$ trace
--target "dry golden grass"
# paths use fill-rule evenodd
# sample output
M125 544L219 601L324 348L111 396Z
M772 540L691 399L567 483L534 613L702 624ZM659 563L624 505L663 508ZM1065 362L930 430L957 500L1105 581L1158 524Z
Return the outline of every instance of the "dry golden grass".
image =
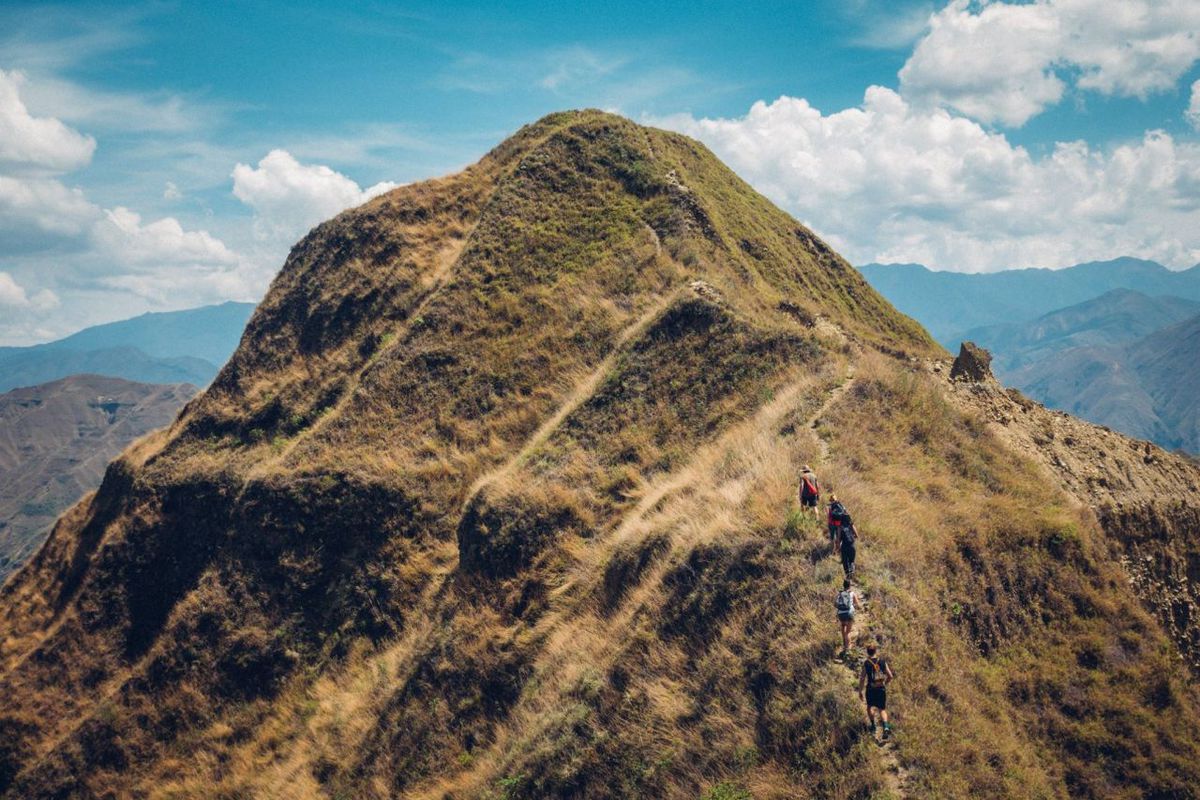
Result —
M0 690L14 699L0 716L0 788L34 797L83 795L170 798L707 798L888 797L1169 795L1193 778L1195 742L1185 727L1198 702L1168 659L1169 643L1129 592L1092 519L902 356L939 353L925 333L886 305L844 261L687 139L593 112L547 117L460 175L397 190L320 227L296 247L223 375L166 436L137 444L95 498L70 513L34 565L4 591ZM796 470L806 461L847 501L862 530L862 587L870 602L859 637L883 637L900 675L894 702L901 737L891 756L863 734L851 669L837 662L831 598L842 577L818 521L793 513ZM896 757L909 772L903 782L888 772Z

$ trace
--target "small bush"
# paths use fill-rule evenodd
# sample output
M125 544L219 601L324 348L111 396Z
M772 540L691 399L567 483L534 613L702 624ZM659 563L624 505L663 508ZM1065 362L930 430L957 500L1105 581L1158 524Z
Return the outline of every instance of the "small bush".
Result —
M737 784L732 782L723 782L712 787L702 795L702 800L753 800L753 796L749 791Z

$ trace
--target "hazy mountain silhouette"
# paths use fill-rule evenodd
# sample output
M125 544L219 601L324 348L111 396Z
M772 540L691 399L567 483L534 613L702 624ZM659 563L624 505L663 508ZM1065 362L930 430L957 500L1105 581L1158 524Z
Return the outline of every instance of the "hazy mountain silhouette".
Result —
M44 383L74 374L100 374L146 383L191 383L202 386L209 382L236 347L247 320L254 308L253 304L228 302L223 304L173 312L157 312L122 321L91 327L54 342L26 347L0 347L0 391Z
M1200 266L1182 271L1172 271L1154 262L1130 258L1119 258L1110 261L1086 263L1063 269L1020 269L974 274L932 270L917 264L865 265L859 269L872 285L901 311L917 319L945 346L955 349L971 330L985 326L1027 322L1052 311L1090 300L1114 289L1130 289L1149 296L1167 295L1200 302Z

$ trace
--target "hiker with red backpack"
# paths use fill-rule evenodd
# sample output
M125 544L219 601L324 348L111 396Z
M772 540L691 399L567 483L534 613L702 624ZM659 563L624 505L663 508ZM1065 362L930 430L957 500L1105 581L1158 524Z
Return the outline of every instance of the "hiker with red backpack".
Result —
M877 712L883 729L882 740L886 742L891 738L891 727L887 717L887 686L895 677L888 662L877 654L877 647L873 644L867 647L867 657L863 664L859 684L859 697L865 701L867 709L868 725L873 737L876 730L875 714L872 712Z
M820 493L820 488L816 476L812 471L809 465L803 465L798 493L802 512L810 509L814 516L819 516L818 504Z

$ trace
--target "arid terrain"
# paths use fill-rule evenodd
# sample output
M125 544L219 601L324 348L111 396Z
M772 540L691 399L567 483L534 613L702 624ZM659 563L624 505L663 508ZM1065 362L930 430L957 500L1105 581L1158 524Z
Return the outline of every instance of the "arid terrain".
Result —
M319 226L294 247L229 363L169 428L141 440L110 465L100 488L65 514L40 552L0 591L0 795L9 798L706 798L1167 798L1196 796L1200 780L1193 567L1200 524L1200 472L1190 461L1041 407L995 383L979 353L953 360L918 324L896 311L822 240L746 185L698 142L597 111L557 113L526 127L459 174L394 189ZM832 601L843 576L820 521L795 508L797 470L806 463L847 503L859 528L858 587L866 601L852 657L840 661ZM881 642L897 676L889 701L897 736L883 747L865 730L854 673L867 641Z

